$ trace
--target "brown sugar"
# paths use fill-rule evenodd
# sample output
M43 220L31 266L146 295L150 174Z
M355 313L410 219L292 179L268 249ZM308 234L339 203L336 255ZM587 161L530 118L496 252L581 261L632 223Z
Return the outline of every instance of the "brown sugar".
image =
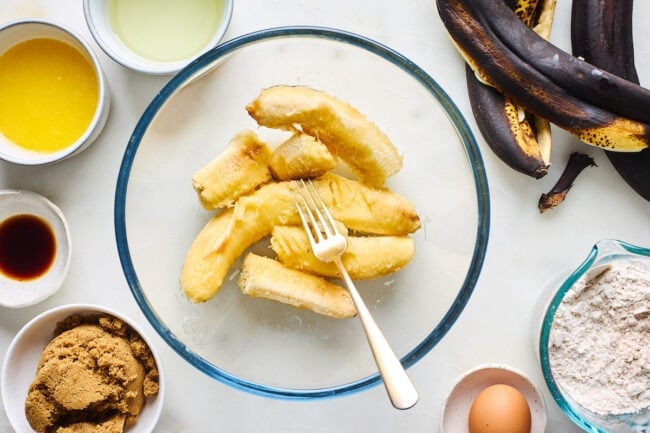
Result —
M38 364L36 376L31 385L25 403L25 414L32 428L39 433L119 433L135 424L147 398L158 393L158 370L150 349L138 334L121 320L107 315L96 315L90 316L72 315L56 326L53 339L44 349Z

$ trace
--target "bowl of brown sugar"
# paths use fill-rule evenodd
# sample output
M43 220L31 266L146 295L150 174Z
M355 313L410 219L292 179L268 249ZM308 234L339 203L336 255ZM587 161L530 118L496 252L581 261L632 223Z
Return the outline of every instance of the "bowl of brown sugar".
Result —
M22 328L9 346L2 369L0 389L6 414L15 431L33 431L46 433L53 431L102 431L138 433L148 433L154 430L163 406L164 384L160 358L148 337L134 320L107 307L87 304L75 304L56 307L37 316Z

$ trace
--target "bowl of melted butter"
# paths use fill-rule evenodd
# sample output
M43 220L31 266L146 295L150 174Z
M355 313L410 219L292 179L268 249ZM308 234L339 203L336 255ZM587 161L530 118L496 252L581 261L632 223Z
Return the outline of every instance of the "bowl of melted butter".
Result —
M109 94L106 82L98 60L89 45L76 33L53 21L38 19L26 19L9 22L0 26L0 135L0 158L10 162L26 165L38 165L52 163L77 154L91 144L101 131L107 119L109 107Z

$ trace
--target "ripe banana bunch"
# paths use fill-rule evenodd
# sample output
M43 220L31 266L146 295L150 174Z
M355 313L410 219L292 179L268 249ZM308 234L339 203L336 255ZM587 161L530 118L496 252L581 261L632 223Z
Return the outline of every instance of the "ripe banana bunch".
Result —
M527 25L504 0L437 0L438 12L454 43L474 73L501 93L508 96L527 113L532 113L571 133L583 142L614 152L638 152L649 147L650 141L650 91L626 77L619 76L616 71L610 71L563 51ZM516 161L516 155L522 145L506 144L505 157L521 167ZM581 24L583 29L595 24L586 15L587 22ZM616 0L605 0L613 6L621 7ZM523 168L522 171L534 174L534 170ZM623 19L631 24L631 18ZM623 50L629 54L630 47Z
M338 270L330 263L321 263L313 254L295 206L295 179L309 177L334 217L348 229L348 249L341 259L354 279L371 279L394 273L408 264L414 256L414 242L408 235L419 229L421 222L413 204L404 197L382 186L385 180L401 168L402 159L390 141L377 127L351 105L326 93L302 86L275 86L263 90L245 109L259 125L289 131L290 137L272 149L252 131L246 130L236 134L224 151L193 174L192 183L201 204L206 210L218 210L197 235L187 253L180 277L181 289L191 302L205 302L217 293L237 260L255 243L269 237L274 259L248 252L243 260L238 282L242 293L308 309L330 317L343 318L357 315L349 291L327 279L339 277ZM330 172L341 162L345 164L357 179L350 178Z

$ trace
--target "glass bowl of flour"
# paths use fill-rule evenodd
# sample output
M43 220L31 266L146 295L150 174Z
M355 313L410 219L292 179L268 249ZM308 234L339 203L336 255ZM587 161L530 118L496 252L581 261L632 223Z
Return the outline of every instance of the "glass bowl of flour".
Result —
M601 240L595 244L584 262L564 280L552 295L544 314L540 330L538 351L543 375L552 396L561 409L573 422L586 431L594 433L639 433L650 432L650 249L615 240Z

